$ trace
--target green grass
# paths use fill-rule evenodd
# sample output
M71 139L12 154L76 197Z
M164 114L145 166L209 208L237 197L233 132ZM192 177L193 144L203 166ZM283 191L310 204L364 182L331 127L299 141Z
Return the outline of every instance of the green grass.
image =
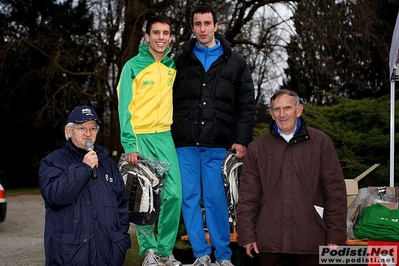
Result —
M23 188L19 189L5 189L5 194L6 198L8 196L23 195L36 194L40 194L40 189L38 188Z
M136 234L131 234L131 238L132 242L131 248L127 251L127 253L125 261L124 266L141 266L143 261L144 257L139 256L139 251L137 239Z
M128 250L125 261L124 266L141 266L144 258L144 256L139 256L139 251L137 239L136 234L131 234L132 245L130 249ZM186 252L192 252L190 244L188 242L178 239L177 239L176 243L175 248L182 250L186 250Z
M132 244L130 249L128 250L124 266L141 266L144 258L144 256L139 256L139 248L137 238L135 233L133 232L131 235ZM186 241L181 240L181 236L185 235L186 234L184 225L182 220L181 218L177 239L175 245L175 250L178 250L179 253L183 252L183 253L191 255L192 251L190 243ZM175 258L180 259L179 255Z

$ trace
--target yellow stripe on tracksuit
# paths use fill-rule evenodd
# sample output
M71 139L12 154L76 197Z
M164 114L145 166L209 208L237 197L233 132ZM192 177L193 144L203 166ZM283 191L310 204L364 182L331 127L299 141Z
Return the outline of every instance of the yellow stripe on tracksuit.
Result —
M175 243L180 220L182 193L181 176L176 151L170 130L173 110L172 95L173 84L176 74L174 60L166 56L170 49L165 52L165 56L159 61L155 60L147 45L140 45L139 54L128 61L123 67L120 80L117 89L119 118L121 133L121 143L126 154L138 152L140 156L155 158L171 163L169 173L166 179L162 181L163 185L161 196L161 206L158 220L157 237L155 237L153 226L136 226L137 235L139 243L139 252L142 256L149 248L164 256L171 256Z
M123 67L120 80L117 89L119 105L118 103L119 118L121 133L121 142L126 154L138 151L136 134L144 134L169 131L172 123L172 114L173 110L172 101L172 94L173 84L176 74L174 60L166 56L160 61L156 61L148 49L148 45L141 45L139 49L139 54L128 61Z

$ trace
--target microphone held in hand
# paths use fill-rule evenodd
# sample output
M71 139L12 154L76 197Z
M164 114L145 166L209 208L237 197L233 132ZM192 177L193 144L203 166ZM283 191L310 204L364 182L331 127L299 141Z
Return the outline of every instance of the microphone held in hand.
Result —
M92 151L94 148L94 146L91 140L89 138L85 143L85 147L87 151ZM92 178L94 179L98 178L97 167L98 166L94 166L92 173Z

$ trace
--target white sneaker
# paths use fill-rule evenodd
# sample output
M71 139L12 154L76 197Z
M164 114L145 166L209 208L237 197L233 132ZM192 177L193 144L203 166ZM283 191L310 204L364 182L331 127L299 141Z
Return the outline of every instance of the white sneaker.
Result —
M152 249L150 249L146 251L144 260L142 266L157 266L159 265L158 260L159 262L159 257L156 255Z
M219 266L234 266L231 262L230 260L216 260L216 265Z
M176 258L172 255L168 256L159 256L160 261L167 266L183 266L181 262L176 259L174 259Z
M211 262L210 255L205 255L201 257L196 259L196 261L194 262L192 266L210 266L211 264Z

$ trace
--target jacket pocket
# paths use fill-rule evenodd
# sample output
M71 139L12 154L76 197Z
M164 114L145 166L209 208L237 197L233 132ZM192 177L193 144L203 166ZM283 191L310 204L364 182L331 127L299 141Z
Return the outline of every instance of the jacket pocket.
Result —
M294 230L296 244L294 248L299 251L303 252L312 253L314 254L318 252L318 247L321 245L325 245L326 237L326 228L324 220L320 215L316 209L313 204L309 204L303 211L303 215L297 217L297 226ZM323 215L324 218L324 212Z
M131 247L130 236L129 234L125 234L121 232L113 232L111 236L112 243L112 248L113 258L112 265L123 265L125 258L127 250Z
M54 250L52 259L54 265L86 265L89 261L88 257L91 254L89 250L90 242L89 233L77 233L73 234L67 233L62 233L58 232L55 236L55 245L53 246Z
M234 132L235 118L232 116L226 113L216 112L215 116L215 120L213 122L214 128L213 132L215 137L214 142L217 143L226 143L230 144L230 142L234 137Z

